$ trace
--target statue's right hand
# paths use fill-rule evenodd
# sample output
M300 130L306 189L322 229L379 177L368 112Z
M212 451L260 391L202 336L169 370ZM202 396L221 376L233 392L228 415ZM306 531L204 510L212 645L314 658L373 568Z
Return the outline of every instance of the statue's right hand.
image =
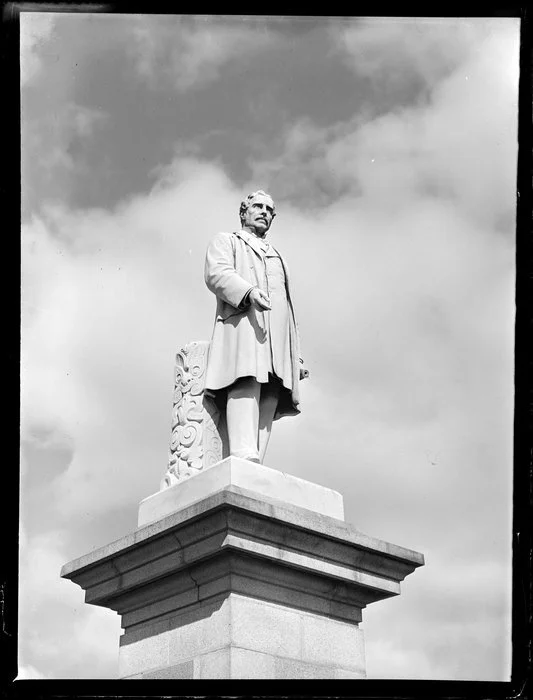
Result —
M270 298L260 289L255 286L250 293L249 298L251 305L257 310L262 311L271 309Z

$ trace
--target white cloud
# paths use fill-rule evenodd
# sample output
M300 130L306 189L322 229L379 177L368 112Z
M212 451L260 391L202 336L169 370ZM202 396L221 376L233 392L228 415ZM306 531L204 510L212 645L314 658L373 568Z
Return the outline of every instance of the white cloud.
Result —
M369 77L374 81L384 81L392 88L396 82L405 83L415 77L420 78L430 86L444 77L461 63L479 40L490 32L492 26L499 30L502 20L457 18L399 18L369 18L356 20L340 28L340 42L336 42L336 49L342 53L346 62L358 74ZM330 26L337 36L339 30L337 24L333 21Z
M413 579L402 584L402 596L397 599L390 599L365 610L363 627L367 645L367 666L369 677L382 678L445 679L451 676L458 680L510 680L510 625L506 623L511 613L511 579L508 564L478 560L459 562L453 558L440 560L428 559L426 567L413 574ZM380 628L386 628L387 636L380 634ZM423 648L419 642L424 638Z
M518 34L515 27L505 27L505 31L478 37L477 51L472 51L449 75L433 84L430 96L424 103L398 109L366 121L358 114L349 122L320 129L309 120L301 120L289 126L278 149L279 156L253 163L253 180L273 182L284 197L320 207L344 195L350 198L357 197L360 208L395 215L402 207L411 211L423 199L437 199L454 207L458 205L484 227L505 227L512 234L516 185Z
M390 641L382 638L374 641L365 636L365 647L367 667L367 678L374 679L405 679L418 680L431 678L432 665L425 652L419 648L406 649L394 641ZM411 670L416 668L415 675Z
M153 85L158 84L162 80L171 84L179 91L202 87L216 79L219 75L221 68L236 59L243 61L250 55L272 45L273 37L264 26L260 30L252 25L249 18L193 17L180 16L154 17L144 16L138 19L133 31L134 42L132 48L139 74Z
M24 533L21 538L19 628L19 678L63 678L78 677L115 678L118 655L118 639L120 632L120 620L116 613L84 604L84 592L69 581L60 578L59 573L68 556L68 550L65 546L66 534L64 530L35 536L30 538Z
M39 53L52 33L54 28L56 14L52 13L23 12L20 15L20 76L22 84L26 84L37 76L41 68L41 62L39 57Z

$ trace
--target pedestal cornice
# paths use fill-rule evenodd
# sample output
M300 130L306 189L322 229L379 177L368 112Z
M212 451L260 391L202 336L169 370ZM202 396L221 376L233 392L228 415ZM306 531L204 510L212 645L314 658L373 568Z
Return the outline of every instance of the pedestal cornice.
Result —
M231 486L64 566L61 575L74 581L86 591L86 602L111 608L123 615L123 626L138 624L162 613L160 605L143 613L131 614L143 606L180 595L184 605L219 594L232 587L239 592L296 606L305 598L305 606L340 619L360 619L360 610L368 604L400 593L400 582L424 561L421 554L365 535L344 522L297 507L256 496L236 486Z

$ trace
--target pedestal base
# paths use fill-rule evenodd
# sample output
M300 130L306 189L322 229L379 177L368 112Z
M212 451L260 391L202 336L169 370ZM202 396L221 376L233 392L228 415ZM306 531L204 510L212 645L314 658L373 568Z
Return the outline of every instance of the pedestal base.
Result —
M359 626L365 605L400 593L400 581L424 562L421 554L364 535L342 520L281 500L283 489L271 490L272 483L258 493L230 483L113 543L64 566L61 575L79 584L86 592L86 602L111 608L121 614L124 631L120 645L120 677L128 678L363 678L365 673L363 636ZM302 481L293 493L308 492L317 496L322 487ZM256 472L256 485L260 484L265 467L249 464ZM170 502L164 498L152 501L166 512ZM253 474L245 470L247 483L254 483ZM277 493L278 499L265 495L264 490ZM274 478L274 484L283 483L283 475ZM329 503L338 505L337 493ZM158 511L150 509L150 518Z
M362 631L357 624L347 623L289 607L234 593L190 606L181 614L122 636L120 651L120 677L125 678L238 679L279 678L365 678L364 648Z

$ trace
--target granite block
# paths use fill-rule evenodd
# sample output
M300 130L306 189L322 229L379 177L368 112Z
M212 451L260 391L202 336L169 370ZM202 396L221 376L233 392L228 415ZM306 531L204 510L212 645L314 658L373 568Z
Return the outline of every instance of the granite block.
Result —
M128 641L121 637L121 644L119 654L119 678L139 673L145 673L150 670L164 666L168 666L169 662L169 632L165 631L139 640L132 643L123 643Z
M285 606L271 603L245 596L232 594L230 598L231 612L231 642L233 646L280 656L299 657L301 650L301 614Z
M275 679L332 679L334 673L333 668L305 662L299 660L276 657L274 665Z
M237 647L232 647L231 652L231 679L275 679L275 657L270 654Z
M172 662L180 662L189 658L217 650L230 644L230 603L228 598L217 607L207 604L197 606L194 611L189 611L185 615L173 617L170 624L172 628L169 634L169 656Z
M174 664L170 666L157 669L153 671L142 674L143 679L192 679L194 670L194 662L192 659L182 663Z
M366 673L364 668L359 670L354 669L338 668L334 668L332 679L366 679Z
M194 659L194 679L231 679L230 647L226 647L215 651L200 655Z
M332 620L322 616L302 613L301 618L302 641L301 658L309 663L335 665L358 671L364 668L364 642L363 631L359 626L336 620Z

